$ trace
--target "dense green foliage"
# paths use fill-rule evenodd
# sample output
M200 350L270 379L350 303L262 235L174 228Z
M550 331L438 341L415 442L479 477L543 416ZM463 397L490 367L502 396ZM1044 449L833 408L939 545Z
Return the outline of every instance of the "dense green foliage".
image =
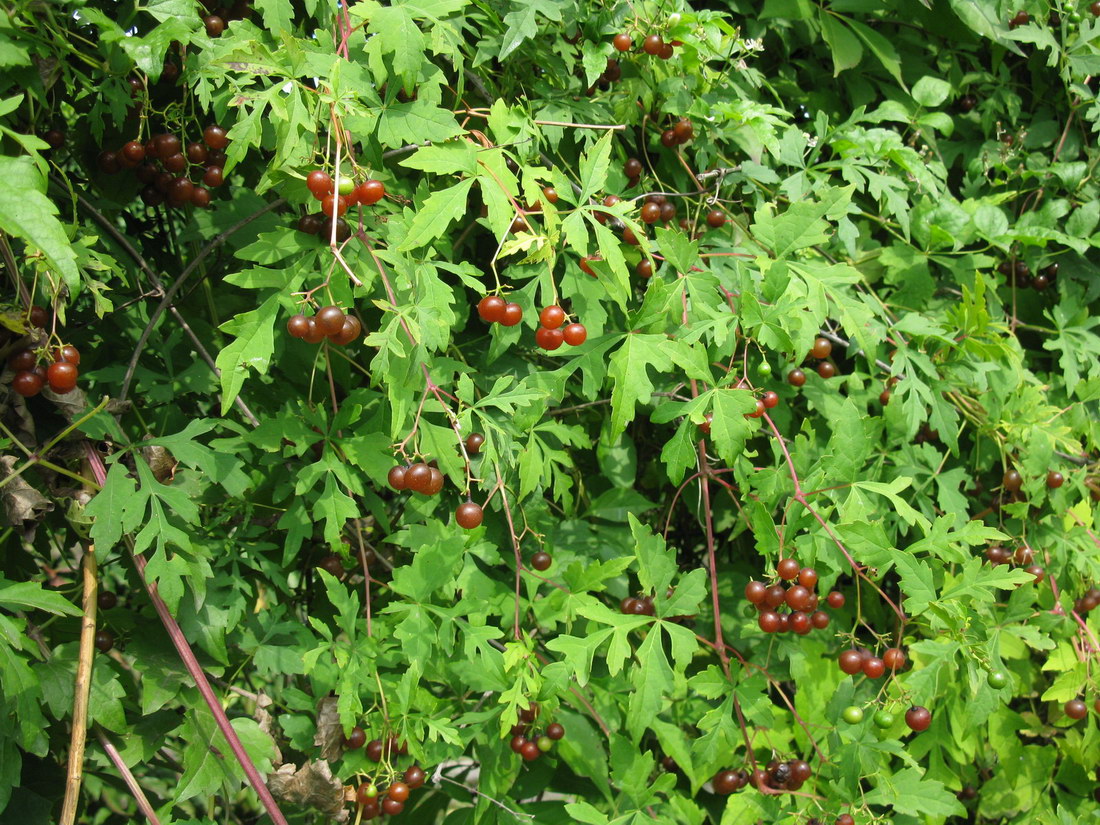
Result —
M1091 9L1035 0L851 0L713 4L547 0L427 0L335 6L315 0L256 0L220 10L188 0L13 0L0 6L0 246L5 274L0 500L0 819L24 823L147 821L134 799L145 793L160 823L363 822L378 803L354 801L370 782L400 804L399 777L415 762L427 775L398 818L451 825L535 823L1080 823L1098 816L1096 676L1100 563L1100 332L1098 90L1100 26ZM385 197L326 224L305 178L312 171L385 186ZM364 331L349 343L309 343L287 333L288 320L334 304ZM83 777L65 780L88 661L92 663ZM436 495L392 489L392 468L434 461ZM560 303L583 343L538 331L540 309ZM477 303L496 293L523 310L519 324L485 323ZM800 613L759 612L748 597L786 599ZM768 592L781 572L801 589Z

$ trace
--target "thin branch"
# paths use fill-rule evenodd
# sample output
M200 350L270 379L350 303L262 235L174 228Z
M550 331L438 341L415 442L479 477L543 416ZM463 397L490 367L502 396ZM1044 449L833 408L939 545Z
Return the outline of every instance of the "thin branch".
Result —
M154 327L177 293L190 276L207 257L230 237L242 228L265 214L285 204L285 199L279 198L262 209L236 223L209 242L195 257L166 291L164 296L152 314L139 339L127 368L118 398L120 402L125 400L140 356Z

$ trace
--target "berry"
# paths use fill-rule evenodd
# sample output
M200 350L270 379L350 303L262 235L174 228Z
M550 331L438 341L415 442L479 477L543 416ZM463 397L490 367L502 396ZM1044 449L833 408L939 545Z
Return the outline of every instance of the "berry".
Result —
M862 671L863 665L863 656L859 651L852 649L841 652L838 661L839 665L842 671L849 675L854 675Z
M648 259L643 259L636 265L636 272L638 276L644 279L649 279L653 273L653 263Z
M864 675L871 679L876 679L881 677L885 671L885 665L882 659L872 656L863 661L862 668Z
M843 594L838 591L831 591L828 595L826 600L829 607L835 609L839 609L843 607L846 600Z
M644 39L643 44L643 51L651 56L655 56L659 54L664 45L662 37L657 34L651 34Z
M725 225L727 219L724 213L721 210L715 209L708 212L706 219L707 224L712 228L720 228Z
M392 489L399 491L406 489L406 472L408 468L404 466L395 466L389 470L387 477L387 482Z
M537 346L548 351L552 351L560 348L564 340L564 332L559 329L548 329L544 327L539 327L536 331L535 339Z
M886 710L881 709L876 711L872 719L874 725L880 729L887 729L891 727L895 720L894 715Z
M732 770L721 770L712 779L712 786L716 794L727 795L732 793L738 789L738 782L739 778L736 772Z
M118 601L117 595L113 592L108 590L101 590L97 597L97 603L99 608L103 610L108 610L112 609L117 605Z
M225 26L225 22L220 16L214 15L210 15L203 18L203 22L207 33L211 38L217 38L224 32Z
M662 133L660 141L663 146L667 148L671 148L677 145L675 133L671 128Z
M49 321L49 315L46 309L40 306L32 305L27 316L28 323L33 327L43 329L46 327Z
M358 338L362 331L362 326L360 321L354 316L346 315L341 330L334 334L328 336L330 341L335 344L342 346L346 345Z
M587 256L580 259L579 264L580 269L591 277L597 277L596 273L590 266L589 262L595 260L601 260L595 256Z
M694 137L693 126L690 120L682 118L673 126L673 130L678 142L682 144L688 142ZM710 219L710 215L708 215L708 224Z
M439 493L443 487L444 479L442 472L435 467L429 467L430 474L428 483L423 491L427 495L435 495Z
M631 50L633 46L633 38L628 33L620 33L615 35L612 41L615 49L621 52L625 52Z
M806 381L806 377L804 373L801 369L795 368L788 373L787 379L790 384L795 387L802 387Z
M100 652L107 652L113 648L115 643L115 636L110 630L102 629L95 634L94 645Z
M789 620L790 630L799 635L804 635L810 632L812 625L810 617L804 612L798 611L789 614Z
M328 216L332 216L334 212L340 216L344 215L348 208L347 200L342 196L331 194L323 196L321 203L321 211Z
M777 572L780 577L785 580L792 580L796 578L801 570L800 566L796 560L792 558L787 558L780 561L777 566Z
M338 242L346 241L351 235L351 229L347 222L341 217L337 217L335 224L335 240ZM331 216L325 216L322 221L321 238L328 239L333 237L333 221Z
M377 798L378 792L377 787L372 783L364 783L358 787L356 795L359 804L364 805L373 804L373 800Z
M484 435L475 432L470 434L465 441L465 448L468 455L478 455L485 441Z
M766 633L775 633L779 631L781 626L782 621L779 614L771 610L763 610L758 617L758 624L761 630Z
M823 359L828 358L832 350L832 344L827 338L819 337L815 341L810 351L810 357L817 359Z
M552 187L547 186L542 189L543 196L550 204L555 204L559 201L559 196L556 190Z
M542 572L546 570L551 566L552 558L548 553L540 551L534 554L531 559L531 565L534 570Z
M383 744L381 740L376 739L371 741L366 745L365 754L368 760L375 762L380 762L382 758L384 750Z
M520 752L520 754L525 761L534 761L543 753L535 742L528 741L523 746Z
M785 598L786 592L782 585L776 584L768 588L766 593L765 602L769 608L777 608L785 602Z
M118 155L137 166L145 157L145 151L144 144L137 140L131 140L122 146Z
M552 740L556 741L562 739L565 735L565 729L560 723L551 723L546 730L546 735Z
M814 628L819 629L823 629L827 627L830 621L829 615L822 611L819 610L812 613L810 619Z
M654 203L647 203L642 206L640 213L640 218L644 223L651 224L657 222L661 217L661 206Z
M198 208L205 208L209 207L211 200L210 192L206 188L197 186L192 190L191 201L192 205Z
M766 409L762 400L760 399L755 399L755 408L753 412L744 414L746 418L760 418L764 413Z
M810 598L810 593L808 589L800 585L794 585L786 592L785 599L786 604L793 610L805 610Z
M668 60L674 55L674 49L672 43L664 43L658 53L659 58L663 60Z
M474 529L481 525L483 520L483 511L481 507L472 501L468 501L459 505L456 511L455 518L459 526L468 530Z
M205 164L208 158L207 147L199 142L191 142L186 145L185 152L188 161L193 164Z
M841 814L836 820L835 825L855 825L855 820L851 815L847 814Z
M527 743L528 745L528 740L521 734L515 734L510 741L510 747L515 753L519 754Z
M496 295L487 295L481 299L477 307L478 313L482 320L491 323L502 322L504 317L504 312L506 305L504 299Z
M426 493L431 484L431 469L427 464L421 463L417 463L410 466L405 470L404 481L406 489L416 492Z
M408 799L410 791L409 787L403 782L395 782L388 787L387 792L387 797L398 802L403 802Z
M382 199L385 195L385 186L381 181L373 179L368 179L356 187L355 194L359 203L365 205L373 205Z
M75 389L79 373L76 366L65 361L57 361L49 366L47 377L51 390L59 394L65 394Z
M766 586L762 583L757 581L750 581L745 588L745 596L748 601L753 604L761 604L764 600L766 596L767 590Z
M547 736L543 735L536 740L536 744L539 750L544 753L550 751L553 747L553 740Z
M350 734L344 739L345 748L350 749L357 749L363 746L366 740L365 738L366 734L360 727L356 726L352 730Z
M333 182L331 176L327 173L321 170L315 170L310 172L306 179L306 186L318 201L333 192Z
M1004 475L1002 479L1002 483L1005 489L1010 492L1016 492L1020 490L1023 482L1022 477L1018 471L1014 470L1008 470Z
M396 816L403 812L404 808L404 803L388 796L382 800L381 807L382 811L389 816Z
M153 138L153 147L156 157L163 161L172 156L180 153L182 146L180 139L176 135L168 134L160 134Z
M811 589L816 586L818 579L817 571L812 568L807 567L800 570L798 576L798 584L805 588Z
M1045 571L1040 565L1032 565L1027 567L1025 571L1031 574L1035 579L1037 584L1043 581L1045 577Z
M421 787L424 783L426 779L426 772L419 766L415 764L407 768L403 776L404 782L410 789L415 789Z
M310 235L315 235L321 231L321 219L314 215L305 215L298 218L297 228L299 232L304 232ZM214 165L209 168L217 168ZM220 168L217 172L221 172Z
M1067 701L1064 705L1064 711L1067 716L1074 720L1079 720L1085 717L1087 713L1087 707L1085 703L1078 699Z
M15 392L24 397L32 397L40 392L43 386L44 382L41 376L33 371L21 371L14 376L12 383L12 388Z
M584 343L587 337L587 331L583 324L577 323L573 323L566 326L562 332L565 343L571 346L578 346Z
M208 187L215 188L221 185L224 181L224 174L222 168L217 166L208 166L205 171L202 180L204 185Z
M333 306L327 306L319 310L313 318L324 335L332 335L338 333L342 329L346 315L339 307Z
M540 314L539 319L541 326L549 330L553 330L559 328L565 320L565 311L559 306L555 305L551 305L544 308Z
M993 671L989 673L988 672L986 680L989 687L995 689L1001 689L1008 685L1008 676L1002 671Z
M863 721L864 715L864 711L859 706L847 706L842 712L842 719L847 723L853 725L858 724Z
M517 325L522 319L523 312L522 307L515 303L508 303L504 306L502 316L500 323L504 326L511 327Z
M301 314L297 314L288 319L287 326L288 333L295 338L303 338L309 329L309 319Z
M1053 489L1061 487L1064 482L1064 477L1060 472L1054 471L1049 471L1047 477L1046 483L1048 488Z
M882 659L886 667L892 670L899 670L905 667L906 659L904 652L897 648L888 648L883 654Z
M627 178L634 179L639 178L643 170L642 162L639 159L631 157L626 160L624 164L623 171Z
M836 367L830 362L824 361L817 365L816 370L820 377L827 380L836 374Z
M699 430L706 435L710 435L713 419L713 413L706 413L703 422L699 424Z
M930 711L926 708L922 706L914 706L906 711L905 717L905 721L908 727L915 732L921 732L925 730L930 726L932 717Z

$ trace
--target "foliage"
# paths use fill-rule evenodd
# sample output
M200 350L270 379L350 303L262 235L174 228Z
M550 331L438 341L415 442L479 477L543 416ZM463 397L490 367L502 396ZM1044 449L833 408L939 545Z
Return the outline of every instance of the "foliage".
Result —
M1097 815L1097 580L1100 576L1100 341L1098 90L1100 24L1090 9L1033 0L913 0L688 4L437 0L397 4L262 0L214 10L189 0L11 2L0 17L0 245L10 291L1 311L3 357L70 344L80 351L78 388L22 396L6 388L24 368L5 370L0 491L6 519L0 575L0 809L31 823L59 821L81 667L94 653L89 720L77 819L91 824L140 821L136 798L144 792L161 823L361 820L357 788L392 785L414 761L428 774L401 816L442 823L804 823L809 821L1079 823ZM216 168L209 207L170 208L176 184L143 167L108 175L124 144L165 132L202 149L191 183ZM773 634L745 593L750 580L773 585L782 559L813 569L828 628ZM318 230L308 173L383 182L386 197ZM287 335L287 319L332 304L355 314L365 334L346 346ZM583 344L536 347L539 310L558 303L588 331ZM437 496L392 489L392 467L433 461L444 481ZM534 740L554 722L566 733L530 762L510 748L513 727ZM861 654L850 676L837 663L849 648L905 653L877 679ZM520 324L485 323L476 305L495 293L523 309ZM485 509L481 526L460 528L454 511L470 499ZM646 195L664 193L666 221L643 223ZM357 748L355 729L409 753ZM49 308L44 330L28 322L31 305ZM927 732L911 721L914 705L932 711ZM265 776L274 800L258 794L248 771ZM656 33L666 54L642 51Z

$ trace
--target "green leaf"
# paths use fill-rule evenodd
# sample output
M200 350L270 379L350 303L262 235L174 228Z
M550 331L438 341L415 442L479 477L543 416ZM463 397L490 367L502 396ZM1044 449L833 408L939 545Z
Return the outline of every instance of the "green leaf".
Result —
M951 90L950 84L942 79L926 75L920 78L912 87L911 94L915 101L925 107L932 108L941 105L946 99Z
M45 178L29 157L14 158L0 156L0 180L4 180L4 186L0 188L0 230L25 241L41 251L55 270L61 275L67 288L75 294L79 292L80 280L75 254L64 228L57 217L58 211L53 202L47 198Z
M834 78L842 72L859 64L862 58L863 51L859 40L842 21L842 19L822 9L820 15L820 20L823 36L831 52L834 68Z
M12 582L0 577L0 604L12 608L38 609L59 615L81 616L83 611L59 593L43 590L41 585L33 581Z
M408 233L398 248L399 251L408 251L429 243L443 234L452 222L465 214L467 207L467 195L476 178L467 178L451 187L435 191L421 204L410 225Z
M891 775L883 773L878 774L875 788L864 796L866 804L885 805L904 815L939 817L964 814L965 810L954 794L946 789L942 783L925 777L920 769L909 767Z
M580 183L582 191L579 202L583 203L604 187L610 164L610 155L613 132L607 130L602 137L581 158L579 169Z
M216 366L221 372L222 397L221 402L221 416L226 414L241 391L249 370L254 370L261 375L267 374L274 349L274 322L280 311L279 295L275 294L269 297L255 310L241 314L222 325L221 330L235 336L236 340L224 348L216 358Z

